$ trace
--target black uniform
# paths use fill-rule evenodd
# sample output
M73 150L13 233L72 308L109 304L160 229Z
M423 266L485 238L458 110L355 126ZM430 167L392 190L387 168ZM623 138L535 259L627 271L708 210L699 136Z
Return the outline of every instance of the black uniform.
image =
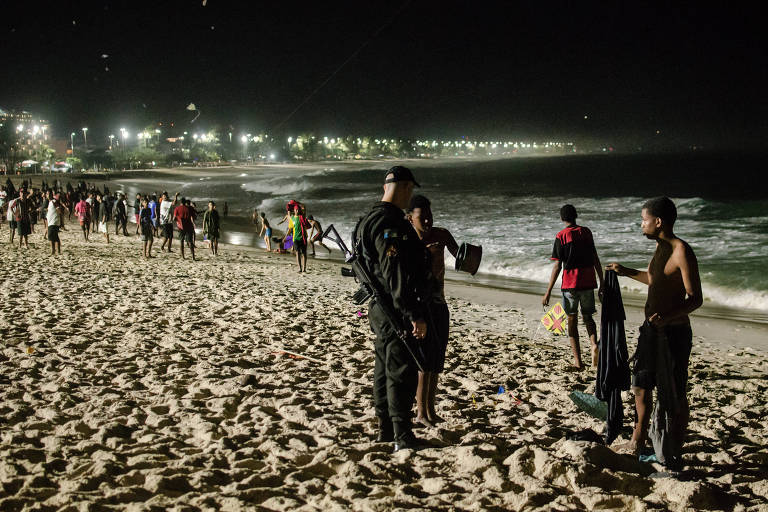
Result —
M399 330L412 331L412 321L426 319L428 314L426 308L431 286L430 255L401 210L390 202L381 202L374 206L367 216L359 223L355 238L361 241L363 261L383 292L384 297L400 322ZM411 411L417 387L418 368L412 355L404 345L375 298L370 304L369 319L372 330L376 335L373 395L376 414L382 424L382 429L393 428L395 441L411 434ZM409 337L409 342L414 351L420 341Z

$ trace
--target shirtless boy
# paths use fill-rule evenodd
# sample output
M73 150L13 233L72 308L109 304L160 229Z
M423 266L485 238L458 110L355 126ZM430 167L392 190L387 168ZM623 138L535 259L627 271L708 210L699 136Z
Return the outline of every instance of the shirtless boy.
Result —
M322 243L323 235L321 224L311 215L307 216L307 220L311 227L309 238L310 243L312 250L312 255L315 256L315 251L314 244L317 243L322 247L327 250L330 255L331 249L326 246Z
M688 315L702 305L703 299L697 260L692 248L684 241L673 234L673 227L677 217L677 211L673 202L668 197L659 197L647 201L641 209L643 236L656 241L657 247L646 271L624 267L617 263L607 264L606 269L615 271L621 276L628 276L648 286L648 297L645 306L645 319L664 335L658 339L667 339L672 359L672 380L679 395L680 413L673 420L671 429L678 453L683 444L689 417L687 394L688 365L692 344L692 332ZM635 453L640 453L647 438L652 406L652 391L657 379L654 372L633 374L637 420L630 443L626 448Z
M433 226L433 218L430 201L424 196L414 195L407 211L407 216L417 234L431 254L431 269L434 279L434 288L430 303L431 324L427 330L434 328L435 336L430 336L429 343L422 344L425 349L425 372L419 372L417 392L417 414L416 421L428 426L433 426L443 420L436 414L435 399L439 374L443 372L449 332L450 315L444 294L444 280L445 274L444 251L446 247L455 258L459 248L451 233L446 229Z

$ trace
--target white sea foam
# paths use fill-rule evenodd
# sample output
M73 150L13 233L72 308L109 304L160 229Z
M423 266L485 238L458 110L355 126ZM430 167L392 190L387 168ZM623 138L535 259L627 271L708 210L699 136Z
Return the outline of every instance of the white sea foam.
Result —
M262 194L279 195L283 196L300 193L307 192L315 188L315 185L305 180L298 180L282 178L274 178L272 179L255 181L246 183L240 187L244 190Z

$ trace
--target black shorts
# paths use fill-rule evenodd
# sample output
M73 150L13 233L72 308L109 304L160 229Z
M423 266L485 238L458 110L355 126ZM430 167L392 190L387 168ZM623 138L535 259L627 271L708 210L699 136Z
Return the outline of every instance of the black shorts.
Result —
M47 236L48 240L52 243L56 242L60 242L59 233L59 226L57 225L49 225L47 231Z
M685 394L687 386L689 360L692 347L692 331L689 324L679 324L677 325L668 325L663 328L668 344L672 361L672 379L677 390ZM646 324L642 326L632 370L632 386L652 391L656 386L656 343L657 338L653 332L647 331L654 328Z
M293 246L296 251L297 252L301 254L306 254L307 250L307 247L306 242L305 244L303 240L299 240L295 242Z
M194 231L186 231L182 230L180 231L179 232L179 238L183 244L186 240L190 245L192 247L194 247L195 233Z
M173 224L162 224L164 236L167 239L172 239L173 237Z
M17 222L17 231L18 235L22 236L26 236L30 234L31 232L31 226L29 221L27 220L22 220Z
M8 221L9 225L9 228L14 231L17 229L18 224L16 220L10 220Z
M429 307L431 317L431 321L428 325L428 331L432 329L432 334L429 334L419 345L425 365L425 371L436 373L444 372L445 358L449 334L449 329L450 315L448 307L445 303L432 302Z

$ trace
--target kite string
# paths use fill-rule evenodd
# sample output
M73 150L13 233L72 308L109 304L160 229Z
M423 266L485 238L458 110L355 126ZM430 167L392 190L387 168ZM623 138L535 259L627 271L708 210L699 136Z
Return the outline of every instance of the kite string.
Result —
M289 115L274 127L272 131L275 132L290 119L316 94L328 83L352 60L372 41L386 28L393 23L410 4L413 0L407 0L400 8L391 19L386 22L381 26L359 47L340 65L316 88L306 97L299 104Z

